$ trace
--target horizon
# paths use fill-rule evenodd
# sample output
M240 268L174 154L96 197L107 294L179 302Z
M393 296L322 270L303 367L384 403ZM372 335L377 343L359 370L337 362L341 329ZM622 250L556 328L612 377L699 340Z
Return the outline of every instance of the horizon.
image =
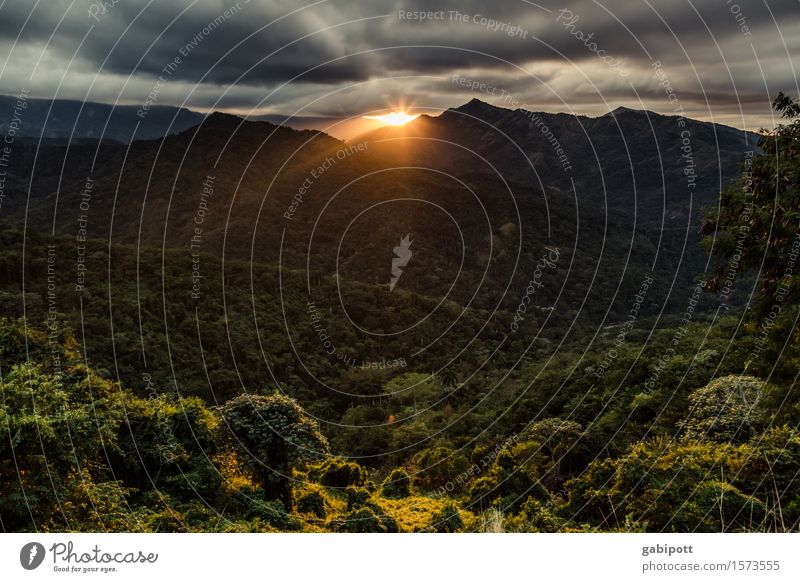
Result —
M296 116L235 109L207 109L164 103L159 103L153 107L162 108L172 108L198 114L207 117L215 113L227 114L252 122L264 121L297 130L318 130L343 141L348 141L359 136L384 127L390 127L394 124L383 124L379 120L367 118L375 115L395 111L391 108L368 111L363 114L349 117L334 117ZM501 109L512 111L521 109L533 113L551 115L565 114L579 117L596 118L610 114L620 109L666 116L679 117L715 124L753 133L772 130L780 123L780 119L772 118L773 127L761 126L754 128L742 128L712 116L708 118L669 111L658 111L646 108L637 108L626 105L616 104L607 111L593 112L535 109L531 109L522 105L497 104L479 97L473 97L469 100L441 109L425 109L418 107L405 108L404 111L413 114L414 118L405 123L410 123L420 116L437 117L449 110L460 109L473 102L477 102ZM111 103L92 101L83 103L113 107L139 107L138 103ZM53 98L28 95L26 101L38 100L50 102ZM82 103L76 100L64 98L57 101ZM0 94L1 98L15 99L14 95Z
M185 8L158 1L144 7L140 2L95 1L87 6L64 2L31 6L22 0L7 0L2 7L0 53L7 55L0 76L8 93L15 94L23 88L38 98L183 107L194 111L339 120L359 118L386 110L407 110L413 113L436 112L477 97L496 106L597 116L621 106L713 122L752 132L779 124L770 105L777 92L798 93L793 55L800 53L800 20L792 18L797 4L788 0L774 3L768 11L742 8L732 3L699 2L686 11L677 3L659 7L627 5L610 10L589 0L581 0L567 9L554 2L506 2L490 7L453 4L444 0L432 5L413 0L402 3L392 0L340 5L331 0L285 10L276 2L198 0Z

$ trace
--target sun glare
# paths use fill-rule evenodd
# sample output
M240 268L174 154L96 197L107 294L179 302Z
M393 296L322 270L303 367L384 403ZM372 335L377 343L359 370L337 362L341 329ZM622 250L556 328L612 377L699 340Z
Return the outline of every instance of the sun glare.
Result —
M405 124L417 118L419 115L412 115L404 111L394 111L383 115L363 116L367 119L374 120L386 125L397 126Z

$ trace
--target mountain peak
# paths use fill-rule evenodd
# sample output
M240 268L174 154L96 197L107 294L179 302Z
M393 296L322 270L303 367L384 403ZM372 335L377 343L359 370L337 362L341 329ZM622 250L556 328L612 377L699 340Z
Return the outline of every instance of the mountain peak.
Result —
M618 107L603 116L615 116L623 114L632 113L642 113L644 110L638 110L622 106L618 106Z
M472 115L498 110L500 108L483 101L477 98L474 98L467 103L456 108L451 108L451 110Z

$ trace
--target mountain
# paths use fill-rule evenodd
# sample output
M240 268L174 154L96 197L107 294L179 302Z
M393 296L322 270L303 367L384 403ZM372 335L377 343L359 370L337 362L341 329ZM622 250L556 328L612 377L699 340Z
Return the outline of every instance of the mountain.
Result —
M733 176L754 136L733 129L686 119L684 130L690 132L696 186L688 192L678 119L635 110L594 118L505 110L476 100L435 117L423 116L405 126L380 129L348 144L313 130L302 131L215 113L181 134L126 145L112 142L65 143L61 140L20 141L14 145L14 167L7 180L0 220L23 224L37 232L108 240L108 244L170 249L185 253L188 293L192 288L192 264L202 254L308 272L310 285L330 275L387 289L394 274L395 249L406 236L413 258L403 268L396 289L443 302L505 312L504 326L510 330L514 312L525 321L526 334L535 335L543 326L556 336L567 326L619 321L627 314L643 281L652 276L656 281L643 303L642 314L681 312L705 263L695 224L701 206L713 204L720 186ZM359 303L345 316L368 328L380 306ZM397 321L393 333L414 322Z
M693 219L679 186L643 187L637 177L655 173L652 183L684 178L667 163L662 173L645 150L651 124L665 132L654 137L662 148L675 148L670 128L676 120L643 112L621 112L595 119L556 115L545 118L572 161L570 188L564 188L550 144L529 127L528 115L474 102L436 117L424 116L403 127L381 129L349 144L312 129L303 131L216 113L181 134L130 142L19 138L13 144L0 207L0 223L18 227L2 234L0 314L46 322L52 307L84 335L92 350L87 357L136 387L145 372L161 387L175 386L212 400L236 394L241 386L290 385L304 405L336 421L353 402L352 391L371 394L383 384L347 362L404 362L404 370L430 372L454 358L466 378L491 358L500 367L533 356L548 358L567 344L580 353L594 344L598 330L635 318L684 316L690 301L695 318L719 307L719 299L709 294L695 304L693 287L705 268ZM705 165L709 131L720 140L721 181L736 171L740 132L687 120ZM594 145L603 170L613 159L632 160L627 172L613 168L598 178L592 157L572 153ZM694 206L716 199L716 183L691 196ZM626 177L637 175L635 205L629 204ZM614 136L617 123L627 130L625 143ZM607 197L593 180L607 182ZM625 149L634 139L641 147Z
M722 125L621 107L597 118L561 113L548 113L505 109L474 99L463 106L447 110L438 117L423 116L405 126L383 128L359 138L373 142L420 136L435 140L408 151L410 159L430 161L432 156L448 168L472 169L475 155L485 159L509 182L534 184L549 192L574 192L578 198L592 201L611 213L626 215L634 212L644 220L678 217L686 219L689 208L695 210L715 203L718 191L736 174L748 153L757 150L758 135ZM459 144L444 155L442 149L446 143Z
M590 252L593 257L612 257L601 269L613 279L619 274L619 265L651 271L679 302L686 304L685 293L707 269L707 259L700 249L699 220L707 208L717 205L718 193L740 170L748 158L757 150L758 135L718 124L621 107L599 117L505 109L476 99L436 116L421 116L405 126L383 128L359 137L378 155L390 156L396 164L432 166L468 182L493 174L522 200L526 188L542 193L548 201L547 211L569 203L575 213L567 221L542 220L558 231L567 226L598 245ZM600 236L591 235L587 230L601 225L603 231Z
M180 107L153 105L145 110L139 106L119 105L56 99L39 99L27 98L25 108L20 116L18 136L34 138L98 139L111 140L127 143L133 140L150 140L160 138L167 134L177 134L199 124L205 116ZM0 95L0 133L6 134L14 116L14 111L18 101L17 97Z

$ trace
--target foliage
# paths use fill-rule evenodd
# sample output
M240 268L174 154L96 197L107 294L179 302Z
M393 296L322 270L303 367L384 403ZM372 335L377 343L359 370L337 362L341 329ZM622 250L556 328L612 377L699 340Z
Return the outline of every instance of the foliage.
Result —
M350 511L334 520L332 526L334 531L349 533L396 533L400 531L395 520L375 506L370 505L366 505Z
M720 262L714 286L722 291L723 301L704 292L687 323L685 307L648 295L637 322L622 323L640 281L618 283L611 265L597 265L583 247L576 253L575 276L619 293L611 305L604 296L584 298L580 283L565 286L565 302L542 329L532 308L516 334L506 336L520 293L496 310L485 295L465 309L457 297L442 303L416 291L438 282L437 268L415 273L412 262L394 294L381 285L266 265L203 254L203 302L188 299L185 283L185 252L86 241L87 269L100 273L113 260L115 270L79 295L59 284L54 302L63 312L52 314L46 293L47 257L23 257L14 245L25 239L28 249L75 241L0 227L0 310L0 433L0 526L7 531L337 531L360 532L433 531L797 531L800 523L800 409L795 382L800 356L796 276L786 269L797 256L794 239L800 219L798 172L800 105L782 94L774 103L790 122L765 135L739 180L723 191L719 211L710 213L703 227L708 248ZM425 321L408 334L357 335L330 298L346 295L349 314L372 331L389 332L400 321ZM327 354L309 318L309 300L320 302L317 316L341 355ZM517 232L506 223L493 236L502 270ZM742 289L748 277L759 276L760 310L744 310ZM352 364L417 352L420 357L383 369ZM589 224L585 246L607 234L598 225ZM554 280L539 296L546 306L559 287ZM554 204L554 223L565 224L570 212ZM278 386L282 392L264 396L249 387ZM454 327L428 349L419 350L455 321ZM307 277L312 277L317 296L308 298ZM252 291L281 288L281 297ZM635 257L635 280L646 259ZM370 258L379 268L385 270L384 258ZM287 338L284 322L295 322ZM456 362L447 358L464 347ZM613 235L608 248L621 247Z
M798 304L798 279L800 271L792 266L796 261L799 246L798 231L800 224L800 107L797 102L781 92L773 103L774 109L790 122L764 134L758 144L761 151L745 164L742 175L722 192L719 206L707 215L703 228L707 247L720 261L713 284L716 288L725 290L725 280L728 274L751 269L759 273L759 289L762 299L760 306L762 315L785 304Z
M316 487L312 488L308 488L297 496L296 508L298 513L310 514L320 519L325 519L329 511L329 504L325 492L321 488Z
M626 530L626 523L647 523L647 531L782 531L797 521L798 492L794 476L800 467L796 454L799 434L795 431L784 428L741 444L725 444L706 441L677 441L661 438L639 442L623 457L598 460L592 463L584 474L568 483L570 501L563 513L589 522L598 528ZM784 490L776 489L777 482L785 485ZM776 443L782 452L777 454Z
M439 533L453 533L462 531L464 528L464 522L461 516L459 508L454 502L448 501L442 508L433 515L430 527L431 531Z
M49 337L22 322L0 321L0 331L10 338L3 377L0 429L12 438L0 444L0 516L5 529L60 531L338 531L366 532L421 531L582 531L586 528L620 531L794 531L800 521L800 435L788 426L764 430L770 417L764 414L781 392L751 376L727 375L685 392L682 414L673 414L672 431L683 430L679 441L667 435L631 440L627 450L602 458L593 446L597 427L549 415L504 438L473 446L471 450L440 442L413 456L413 465L426 495L413 495L408 470L393 466L377 491L362 466L345 458L327 456L327 444L318 427L293 400L282 395L243 395L214 410L198 399L156 395L144 399L101 377L81 363L68 330L59 335L55 356L39 365L24 361L24 349L45 351ZM621 411L642 398L635 385L615 403ZM460 482L470 495L462 499L455 488L442 498L440 488L450 480ZM599 457L583 469L583 459Z
M458 477L469 467L469 458L461 450L455 450L447 445L438 445L425 449L414 457L415 465L418 469L416 476L417 484L421 489L431 492L449 493L455 490Z
M227 430L226 434L234 441L243 457L266 492L281 500L287 509L291 509L291 468L304 459L313 459L328 452L328 444L315 421L308 417L295 401L283 395L277 393L270 396L244 394L230 400L221 409L222 422Z
M750 376L737 376L731 375L714 380L705 386L694 391L689 396L690 407L689 417L683 424L687 437L700 440L707 438L724 442L745 441L752 435L759 416L758 408L763 396L764 382Z
M329 487L344 489L350 486L361 487L365 485L367 480L368 474L365 468L356 463L340 457L332 457L310 467L308 473L310 479L323 485Z
M538 500L533 498L529 498L522 504L519 512L517 515L509 517L506 523L507 531L528 533L532 532L553 533L560 531L565 526L565 521L554 513L550 504L545 505Z
M5 374L0 385L0 432L8 437L0 440L0 513L5 527L15 530L26 524L53 523L68 528L70 515L59 506L68 483L78 483L76 473L85 477L103 479L93 468L104 463L105 456L118 450L119 433L123 417L123 409L111 383L95 376L79 363L59 374L50 373L43 364L26 363L15 365ZM87 484L88 491L95 485Z
M411 483L411 479L407 471L402 468L395 468L386 478L383 482L381 490L384 497L398 499L410 496Z

